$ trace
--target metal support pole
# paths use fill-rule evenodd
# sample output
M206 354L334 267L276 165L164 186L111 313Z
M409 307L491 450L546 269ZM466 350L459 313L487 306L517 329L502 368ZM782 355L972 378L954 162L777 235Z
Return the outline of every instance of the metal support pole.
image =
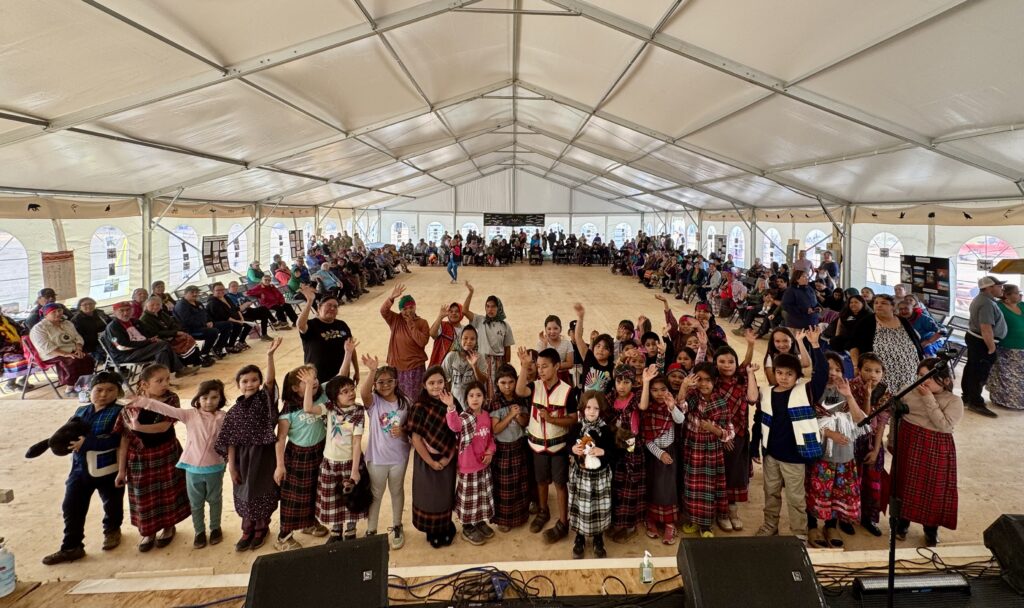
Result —
M458 190L457 186L452 188L453 204L453 210L452 214L453 218L453 232L459 232L459 227L457 223L458 203Z
M751 209L751 220L749 224L750 246L746 248L749 253L746 260L748 268L752 267L755 259L759 257L756 246L757 240L756 236L758 231L757 222L757 213L756 209Z
M256 202L255 206L253 224L255 225L254 244L256 253L253 259L258 261L262 256L262 241L261 237L262 227L262 204Z
M152 283L152 229L150 224L152 217L152 198L147 195L139 199L140 203L142 220L141 226L142 230L142 284L148 288Z
M517 203L517 173L518 173L517 169L513 167L511 174L511 213L516 213Z
M848 287L852 285L852 247L853 239L852 234L853 226L854 210L852 206L847 206L844 210L843 224L842 261L841 268L840 285L843 287Z
M935 228L935 219L933 217L928 219L927 245L926 250L928 256L934 256L935 254L936 237Z
M698 211L697 218L697 247L698 253L702 253L704 248L703 245L705 239L704 228L704 211Z

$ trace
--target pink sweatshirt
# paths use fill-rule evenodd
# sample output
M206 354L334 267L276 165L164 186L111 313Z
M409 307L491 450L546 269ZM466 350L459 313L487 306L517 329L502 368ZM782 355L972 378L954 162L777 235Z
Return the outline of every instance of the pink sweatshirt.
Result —
M143 408L183 422L187 431L187 438L179 462L192 467L206 467L223 465L225 461L214 449L215 442L223 424L226 414L222 409L211 413L195 408L176 408L155 400L139 396L131 405Z
M459 442L460 450L458 460L458 472L464 474L479 472L488 467L482 461L485 454L495 454L496 446L492 431L490 414L482 410L476 415L476 430L468 446L462 450L461 435L466 432L461 415L456 411L449 411L446 415L447 424L451 430L459 434ZM468 411L464 416L473 416Z

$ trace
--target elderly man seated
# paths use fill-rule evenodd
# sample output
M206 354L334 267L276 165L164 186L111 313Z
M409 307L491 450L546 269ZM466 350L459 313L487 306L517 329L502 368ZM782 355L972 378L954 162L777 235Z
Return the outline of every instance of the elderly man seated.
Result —
M63 318L69 319L71 316L67 308L62 304L56 302L56 292L51 288L43 288L38 293L36 303L25 320L24 325L27 330L31 330L36 324L43 320L45 313L42 312L42 308L48 304L55 303L62 312Z
M203 340L204 344L201 353L203 357L212 356L219 359L225 357L220 350L224 346L217 343L223 338L221 332L216 329L205 308L200 305L199 298L200 289L194 285L190 285L185 288L183 298L176 303L173 312L174 316L181 324L184 331L197 340Z
M114 319L108 325L102 337L110 347L110 354L115 363L157 363L165 366L179 377L195 374L199 369L198 365L185 365L172 349L170 344L155 336L147 337L140 328L139 322L131 318L132 310L131 302L121 302L114 305Z
M147 338L155 336L169 343L172 349L186 365L199 365L206 368L214 364L214 360L211 356L203 357L200 353L195 339L187 333L177 319L165 309L159 296L151 296L146 302L142 316L139 320L137 326Z
M79 377L93 374L95 366L95 360L83 350L84 340L73 324L64 317L64 308L58 304L51 302L41 306L42 320L34 325L30 333L30 338L41 360L56 367L60 385L66 386L66 395L71 396L76 394L74 387Z

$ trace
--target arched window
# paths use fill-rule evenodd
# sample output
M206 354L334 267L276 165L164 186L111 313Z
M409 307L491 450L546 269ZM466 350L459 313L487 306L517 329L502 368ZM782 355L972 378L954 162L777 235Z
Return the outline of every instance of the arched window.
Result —
M764 234L762 249L762 263L769 267L772 262L785 263L785 250L782 243L782 238L777 229L769 228Z
M337 234L337 225L333 222L328 222L325 226L325 234L330 237ZM353 233L353 223L351 219L345 222L345 230L350 237ZM334 230L334 235L330 231L332 226Z
M714 243L717 232L714 226L708 226L706 234L705 244L702 249L705 256L710 256L715 250L715 243Z
M684 247L685 243L685 235L686 229L685 222L680 219L673 219L671 225L671 234L672 240L676 247Z
M809 232L806 237L804 243L804 247L807 251L806 256L814 265L816 269L821 264L821 257L819 250L824 250L828 248L831 237L821 230L815 229Z
M1001 260L1018 258L1019 256L1015 249L1004 240L998 237L987 235L983 235L971 239L962 245L957 253L956 278L955 311L966 315L969 310L971 301L978 293L977 281L982 277L991 274L991 268Z
M869 241L866 253L866 286L870 288L876 293L894 293L894 286L900 282L901 256L904 252L903 243L894 235L887 232L882 232L877 234Z
M390 242L396 246L400 246L405 243L410 239L410 232L409 227L405 222L397 221L392 224L390 235Z
M168 291L176 290L180 286L185 284L199 273L202 269L202 260L199 248L199 238L195 230L187 225L179 225L173 229L173 235L168 235L168 250L169 268Z
M499 226L488 226L487 229L487 233L486 240L489 244L493 239L503 237L507 238L508 231L505 227Z
M461 231L461 235L464 239L471 232L479 233L479 228L477 224L473 222L465 222L462 226Z
M28 255L26 250L20 241L12 235L6 232L0 232L0 302L5 312L14 312L30 309L30 304Z
M727 247L727 252L733 256L734 265L741 267L745 267L745 239L743 231L740 227L736 226L730 232Z
M101 226L92 236L90 247L90 283L89 296L97 300L106 300L124 297L130 292L129 255L129 244L124 232L114 226Z
M314 236L314 231L312 222L306 222L303 227L304 244L307 250L312 247Z
M654 236L654 228L653 223L647 222L644 226L644 232L646 236L650 237Z
M379 236L379 221L373 221L370 225L365 238L367 242L378 242Z
M660 237L661 236L667 233L667 227L664 222L658 221L656 236Z
M229 228L227 249L230 268L237 273L246 273L249 265L248 254L247 236L241 224L236 223Z
M553 223L549 225L545 231L545 234L549 233L553 231L557 235L560 231L564 232L565 230L563 225L559 223Z
M321 232L328 238L336 236L340 233L338 225L335 221L329 221L322 225ZM351 220L349 220L347 225L350 236L351 234Z
M580 236L585 237L588 243L591 243L597 233L597 226L592 223L586 223L581 226L580 231Z
M696 224L690 224L686 230L686 236L685 245L687 250L698 250L698 230Z
M444 232L444 226L439 222L433 222L427 225L426 238L428 242L432 241L439 246L441 242Z
M270 237L270 253L272 258L279 255L286 261L290 260L291 256L289 242L289 237L287 228L283 223L279 222L271 226Z
M632 237L632 228L630 224L624 222L616 225L614 228L612 235L612 239L618 247L629 241Z

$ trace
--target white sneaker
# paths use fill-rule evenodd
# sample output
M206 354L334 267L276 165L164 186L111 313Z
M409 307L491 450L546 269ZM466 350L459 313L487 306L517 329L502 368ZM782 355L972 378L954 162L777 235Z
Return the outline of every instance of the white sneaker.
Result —
M734 528L730 519L728 516L719 516L717 519L717 523L720 529L726 532L730 532L734 530Z
M767 525L763 525L756 531L755 536L778 536L778 529L770 527Z
M732 529L735 531L742 531L744 527L744 524L738 512L738 505L732 503L729 507L729 518L732 525Z

